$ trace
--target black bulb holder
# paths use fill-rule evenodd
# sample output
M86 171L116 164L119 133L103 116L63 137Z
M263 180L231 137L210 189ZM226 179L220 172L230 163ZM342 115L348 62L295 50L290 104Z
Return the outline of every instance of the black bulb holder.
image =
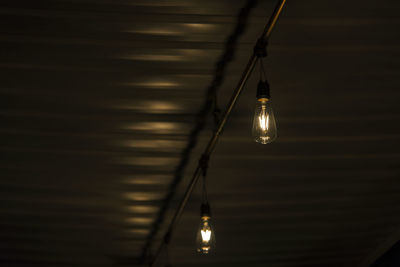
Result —
M210 206L208 203L202 203L201 206L201 217L211 217L211 213Z
M262 58L266 57L267 56L267 52L266 48L268 43L266 39L262 37L258 39L256 44L254 48L254 52L257 58L260 63L260 71L263 71L262 64ZM265 99L269 100L270 98L270 87L268 81L264 81L260 80L258 84L256 96L258 100Z
M268 81L264 81L260 80L258 84L256 97L259 101L261 99L265 99L269 100L271 98L270 93L270 87Z

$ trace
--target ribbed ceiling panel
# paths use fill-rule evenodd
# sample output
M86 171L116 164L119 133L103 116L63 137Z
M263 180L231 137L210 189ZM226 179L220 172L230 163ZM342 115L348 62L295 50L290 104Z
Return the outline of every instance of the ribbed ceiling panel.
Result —
M206 89L212 78L215 63L223 51L225 41L235 25L236 16L244 1L179 0L173 1L91 1L18 1L3 1L0 5L0 76L1 112L0 147L2 153L0 199L0 262L2 266L133 266L140 255L172 179ZM399 88L399 18L400 4L394 1L307 1L289 1L272 36L266 66L271 85L279 138L275 143L264 146L251 142L251 128L257 75L252 77L230 119L210 163L208 189L216 226L217 249L215 254L204 257L195 254L194 241L199 219L200 192L197 188L182 217L168 250L172 266L326 266L367 266L399 238L400 209L399 154L400 127ZM226 102L274 5L274 1L260 1L238 46L234 62L230 64L219 97L221 108ZM200 136L200 142L193 153L183 182L153 243L156 247L212 129L211 122ZM158 263L162 267L167 258L163 252Z

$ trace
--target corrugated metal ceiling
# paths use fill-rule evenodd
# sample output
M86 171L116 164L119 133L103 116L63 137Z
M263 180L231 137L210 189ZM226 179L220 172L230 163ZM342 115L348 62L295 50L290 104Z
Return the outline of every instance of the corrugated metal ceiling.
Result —
M119 1L40 0L36 1L4 1L0 4L1 80L1 196L1 238L0 261L3 266L122 266L135 264L165 196L180 156L214 70L214 64L223 51L225 40L235 26L237 13L246 1L177 0ZM399 87L399 20L400 3L396 1L324 1L309 0L288 2L271 40L267 62L279 137L275 143L264 146L251 142L251 127L257 76L251 79L233 114L210 162L208 190L216 225L217 253L208 257L195 256L194 238L199 221L200 191L196 191L183 215L168 251L173 266L366 266L399 237L400 212L399 149L400 130ZM221 108L226 103L257 38L274 6L274 1L261 1L252 13L246 33L241 37L235 60L229 66L227 76L219 97ZM154 242L156 246L212 128L211 122L203 133L190 161L184 181ZM164 265L164 253L157 264Z

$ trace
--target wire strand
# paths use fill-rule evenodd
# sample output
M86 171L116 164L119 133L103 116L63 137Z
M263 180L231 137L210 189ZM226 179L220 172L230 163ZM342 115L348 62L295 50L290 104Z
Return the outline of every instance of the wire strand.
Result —
M206 182L206 175L203 175L202 184L203 182L202 193L202 203L208 203L207 187Z
M263 62L263 58L258 58L258 59L260 63L260 80L265 81L267 80L267 76L264 66Z

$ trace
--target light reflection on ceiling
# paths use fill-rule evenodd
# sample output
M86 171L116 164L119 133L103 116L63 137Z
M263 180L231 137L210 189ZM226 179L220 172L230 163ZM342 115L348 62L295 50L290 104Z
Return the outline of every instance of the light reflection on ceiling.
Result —
M217 56L220 51L217 49L209 49L206 51L199 49L150 49L152 50L146 49L139 49L133 53L125 54L118 57L118 58L122 59L142 61L157 61L161 62L166 61L166 62L171 61L194 62L192 61L207 61L207 59L213 56Z
M208 34L212 33L217 27L215 24L201 23L169 23L164 25L150 26L144 26L141 28L127 30L127 32L144 34L151 35L169 36L170 35L174 36L185 35L195 32L197 34L202 34L200 33Z
M163 101L144 101L140 102L132 100L130 104L129 102L125 100L126 101L120 101L124 103L116 104L115 103L115 108L118 109L128 110L139 111L143 113L157 113L166 114L182 112L184 108L182 104L183 103L174 103L170 101L169 102Z
M167 151L176 151L177 149L181 149L184 147L185 143L184 141L168 140L160 140L154 139L156 140L128 140L119 142L122 146L126 147L137 148L141 148L158 150Z
M183 124L185 123L171 122L140 122L138 123L133 123L125 124L121 126L121 129L132 130L142 131L150 133L163 134L183 133L187 130L189 125Z
M127 192L123 195L125 199L126 199L134 201L140 201L138 202L145 201L151 201L160 200L164 198L163 192L158 193L154 192Z
M169 88L181 86L181 84L177 82L172 81L160 80L153 79L150 81L142 82L138 82L128 83L127 85L138 87L155 88Z
M153 222L153 218L145 217L130 217L125 219L125 222L132 224L148 225L152 223Z
M146 205L133 205L131 206L126 206L125 209L128 212L144 214L153 214L157 212L158 211L158 207L154 206Z
M146 174L142 174L140 175L136 175L132 177L130 176L124 176L120 177L121 182L127 184L148 185L168 184L169 183L171 178L170 174L166 175L158 175Z
M148 235L148 234L150 230L148 229L134 228L130 228L132 229L126 229L125 231L129 233L137 235L144 236Z

